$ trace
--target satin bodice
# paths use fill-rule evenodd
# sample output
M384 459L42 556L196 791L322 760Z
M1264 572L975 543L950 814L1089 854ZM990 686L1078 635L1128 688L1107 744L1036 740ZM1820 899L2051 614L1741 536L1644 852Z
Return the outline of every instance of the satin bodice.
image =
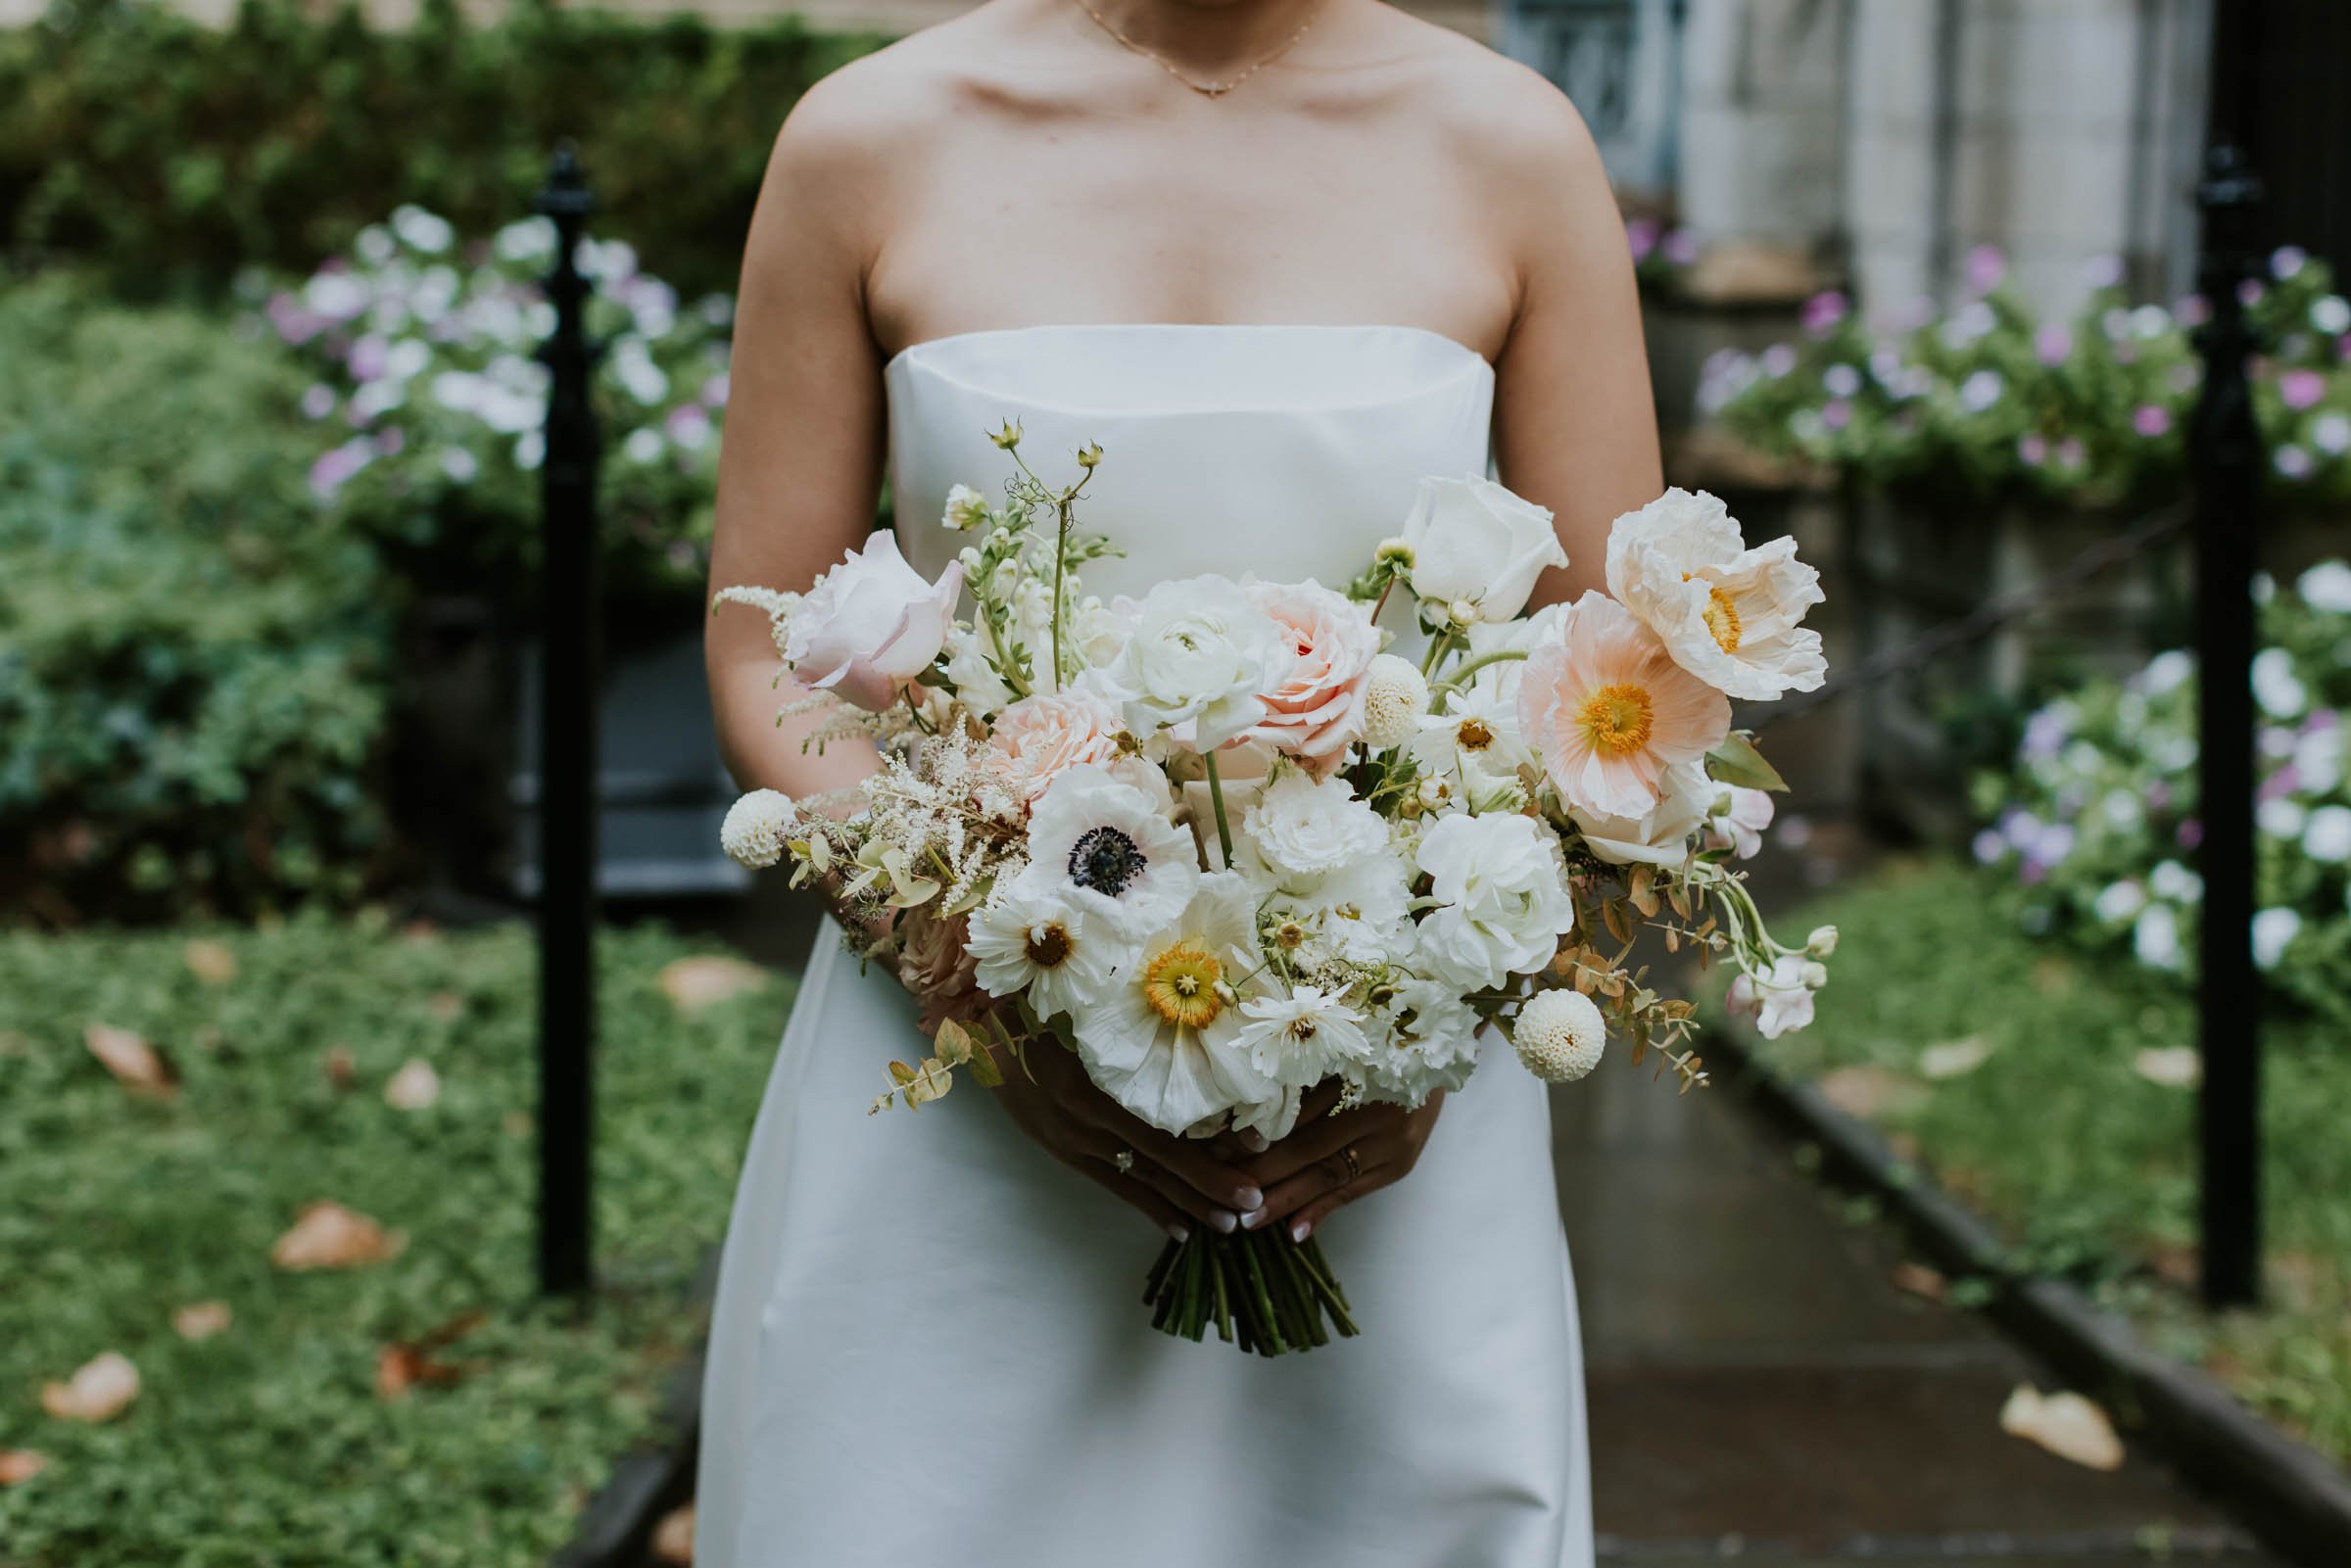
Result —
M936 576L967 540L940 525L946 493L959 482L999 498L1012 460L988 439L1008 418L1023 425L1022 454L1049 484L1076 477L1075 450L1092 441L1104 454L1080 509L1080 528L1108 535L1126 553L1085 567L1087 587L1106 597L1207 572L1341 586L1366 566L1377 542L1400 532L1421 477L1488 472L1494 371L1480 355L1441 333L1404 326L1134 324L1024 327L958 334L910 346L887 365L889 467L900 549L925 576Z

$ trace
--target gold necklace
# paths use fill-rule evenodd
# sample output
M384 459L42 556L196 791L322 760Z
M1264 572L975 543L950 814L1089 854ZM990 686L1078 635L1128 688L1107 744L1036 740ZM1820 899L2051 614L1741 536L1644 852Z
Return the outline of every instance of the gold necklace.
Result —
M1130 37L1108 20L1086 0L1076 0L1080 8L1097 25L1122 46L1153 63L1185 87L1212 99L1229 92L1258 71L1280 57L1297 44L1319 14L1322 0L1318 1L1298 29L1272 51L1254 62L1229 80L1218 81L1199 81L1187 75L1162 55Z

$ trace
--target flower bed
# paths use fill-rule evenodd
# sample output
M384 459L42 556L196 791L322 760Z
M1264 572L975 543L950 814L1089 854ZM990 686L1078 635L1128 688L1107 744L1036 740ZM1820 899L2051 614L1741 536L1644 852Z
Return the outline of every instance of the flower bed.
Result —
M0 1212L0 1554L15 1568L151 1563L196 1568L341 1568L358 1561L520 1568L546 1560L619 1452L648 1434L662 1378L694 1331L680 1301L720 1226L786 997L774 977L651 928L603 936L597 1255L603 1286L584 1312L544 1306L532 1297L533 953L522 927L456 934L307 918L264 930L0 938L0 1161L21 1177ZM66 1418L103 1411L125 1388L111 1352L136 1369L137 1396L107 1420Z
M1812 1081L1836 1104L1879 1125L1897 1149L2004 1231L2026 1266L2072 1277L2137 1320L2153 1344L2215 1374L2261 1412L2338 1457L2351 1457L2351 1149L2339 1132L2351 1110L2351 1065L2333 1025L2305 1017L2272 1020L2264 1100L2269 1301L2261 1310L2209 1316L2195 1305L2195 1000L2175 983L2121 957L2053 946L2023 928L2026 895L2009 880L1948 862L1902 864L1822 897L1787 919L1840 927L1839 968L1808 1031L1756 1047L1777 1068ZM1951 1281L1948 1293L1964 1305L1981 1295L1975 1282Z

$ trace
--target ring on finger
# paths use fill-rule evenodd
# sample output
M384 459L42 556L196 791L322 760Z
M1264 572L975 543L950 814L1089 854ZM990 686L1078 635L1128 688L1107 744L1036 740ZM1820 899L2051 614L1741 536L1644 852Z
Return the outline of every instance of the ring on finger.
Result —
M1113 1155L1112 1163L1117 1170L1123 1175L1131 1172L1136 1157L1134 1151L1128 1148L1122 1147Z
M1361 1177L1363 1167L1355 1145L1351 1143L1343 1148L1341 1152L1348 1173L1347 1179L1350 1183Z

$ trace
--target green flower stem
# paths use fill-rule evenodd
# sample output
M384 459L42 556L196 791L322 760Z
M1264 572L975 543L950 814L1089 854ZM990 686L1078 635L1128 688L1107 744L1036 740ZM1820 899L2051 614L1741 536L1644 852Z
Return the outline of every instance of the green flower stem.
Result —
M1505 649L1490 652L1474 657L1454 671L1446 681L1437 684L1433 690L1440 692L1460 689L1479 670L1499 663L1525 660L1528 656L1526 651Z
M1459 634L1449 627L1439 633L1432 641L1420 672L1424 679L1431 678L1444 657L1448 654L1459 638Z
M1213 749L1203 753L1220 847L1225 867L1229 869L1232 864L1232 846L1221 780Z

